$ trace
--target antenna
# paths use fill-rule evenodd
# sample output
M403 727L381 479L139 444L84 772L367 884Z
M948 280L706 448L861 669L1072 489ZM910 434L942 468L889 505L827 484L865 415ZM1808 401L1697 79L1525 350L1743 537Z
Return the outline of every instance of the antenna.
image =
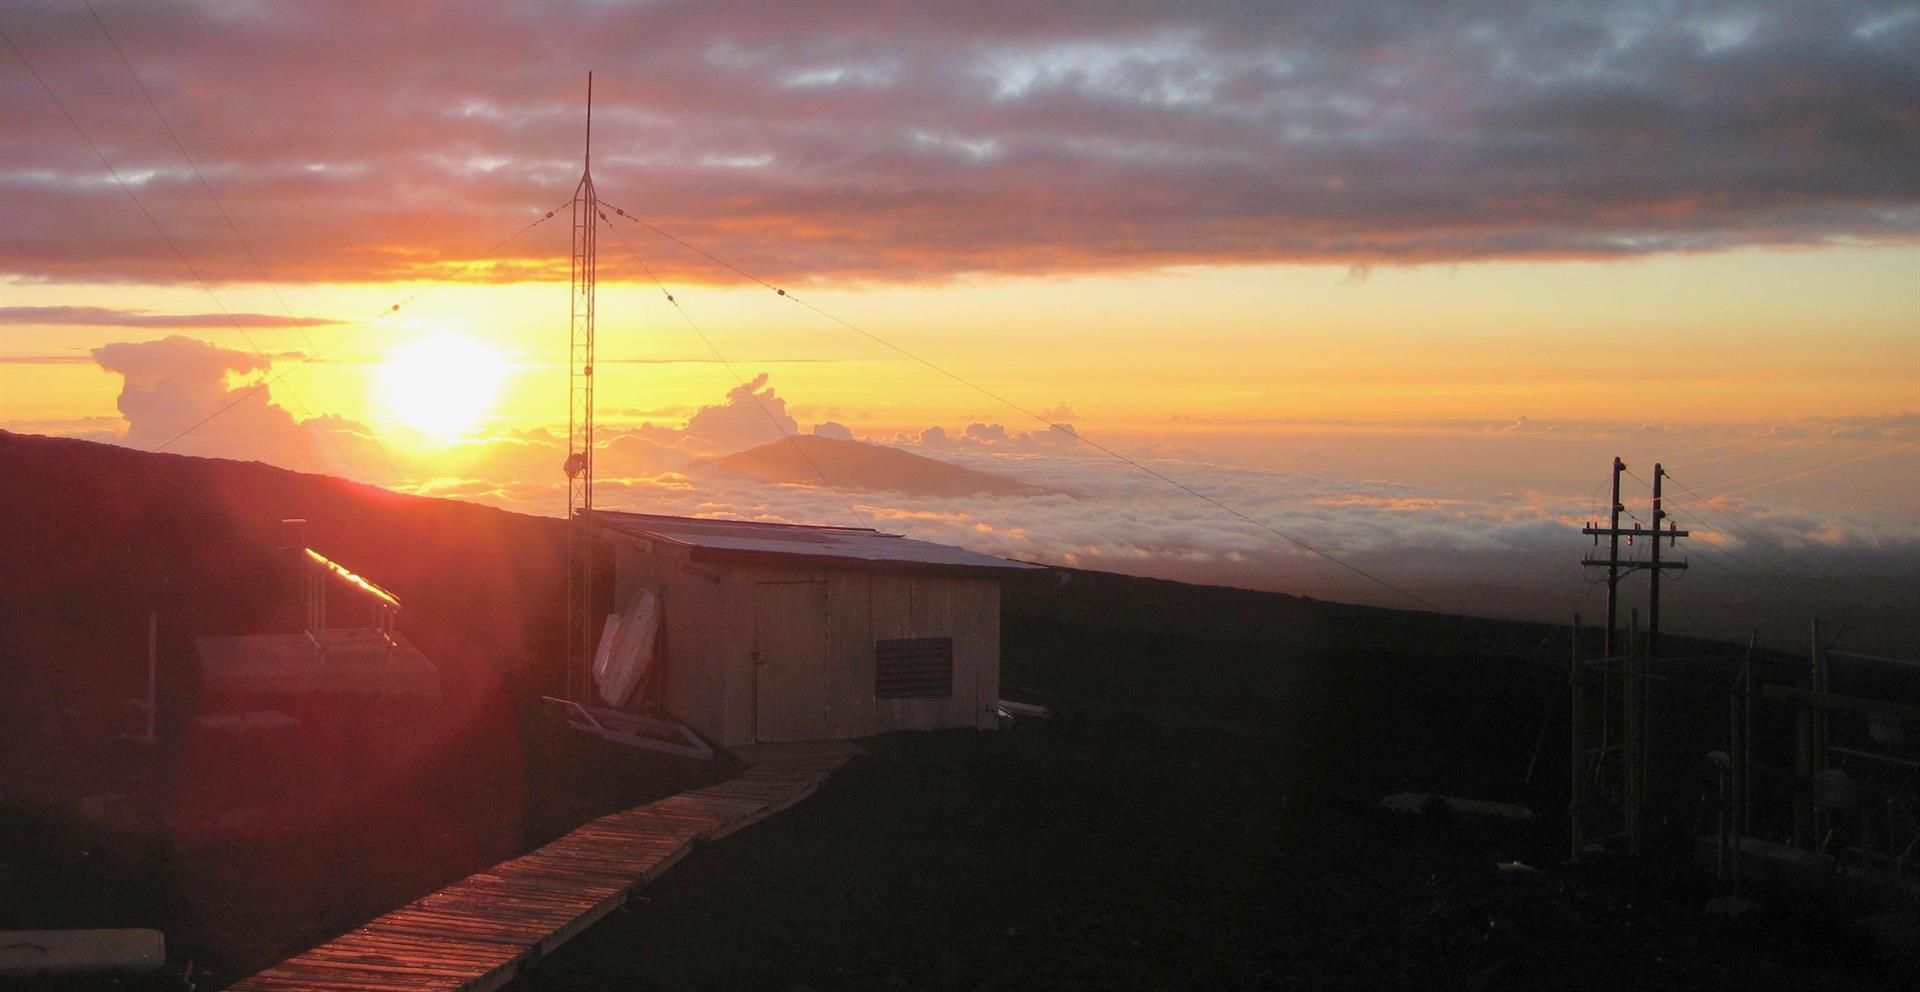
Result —
M591 174L591 135L592 71L587 80L586 145L583 172L573 200L573 224L569 364L569 452L563 468L569 480L566 693L569 700L591 699L591 675L587 666L593 650L593 436L594 398L593 394L598 202Z

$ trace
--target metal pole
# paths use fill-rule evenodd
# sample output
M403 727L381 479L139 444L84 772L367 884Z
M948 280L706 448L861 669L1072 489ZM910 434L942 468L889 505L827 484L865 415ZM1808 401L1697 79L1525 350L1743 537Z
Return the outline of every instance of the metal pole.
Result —
M1571 632L1570 666L1569 670L1570 704L1569 857L1570 864L1580 864L1584 846L1585 783L1585 741L1583 731L1583 692L1578 643L1580 617L1576 612Z
M1627 657L1624 662L1623 699L1624 716L1622 757L1624 781L1623 810L1630 854L1640 854L1640 815L1641 783L1639 752L1641 746L1639 715L1639 655L1635 647L1639 639L1639 611L1631 609Z
M1649 605L1646 650L1646 658L1651 659L1657 657L1660 626L1661 538L1662 522L1666 515L1662 507L1662 485L1664 477L1664 467L1656 462L1652 483L1652 517L1650 528L1654 533L1651 540L1650 553Z
M1604 644L1604 656L1609 658L1617 655L1615 636L1617 625L1617 593L1620 574L1618 564L1620 515L1625 510L1620 500L1620 486L1621 476L1628 466L1616 455L1612 465L1610 517L1609 528L1613 532L1609 538L1609 562L1607 576L1607 620Z
M594 641L593 550L594 358L597 264L597 227L601 218L590 168L592 73L588 73L586 153L583 160L583 173L574 198L569 360L569 453L564 468L569 480L565 690L567 698L580 701L591 691L590 668Z

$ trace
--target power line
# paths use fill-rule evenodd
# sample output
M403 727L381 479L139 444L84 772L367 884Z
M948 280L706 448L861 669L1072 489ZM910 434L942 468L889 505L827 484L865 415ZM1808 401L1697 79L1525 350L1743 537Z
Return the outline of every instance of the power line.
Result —
M317 351L301 357L283 369L280 373L262 381L154 448L155 452L163 450L277 382L295 369L321 356ZM369 327L422 297L457 280L447 279L430 284L398 302L389 306L334 343L336 348L345 345ZM571 201L571 197L465 263L456 272L456 277L488 258L505 246L551 218Z
M1804 436L1782 435L1764 441L1754 447L1705 458L1679 463L1681 467L1691 468L1718 462L1774 452L1805 443L1811 438Z
M266 361L266 355L227 309L176 243L145 205L82 126L20 49L4 31L0 31L0 39L4 39L69 123L92 151L137 209L167 245L177 259L207 294L222 314L260 358Z
M211 187L197 163L177 134L99 14L89 0L83 0L83 4L153 114L190 168L199 184L267 286L310 354L319 350L312 337L301 324L256 253ZM343 464L350 462L345 453L328 433L322 432L319 436ZM391 456L384 446L375 446L390 471L396 467ZM312 413L288 384L285 388L290 397L311 417Z
M1715 554L1723 555L1731 562L1737 562L1751 571L1743 573L1707 557L1700 558L1703 562L1718 568L1758 589L1762 581L1772 583L1770 595L1783 603L1794 603L1800 597L1817 601L1845 616L1857 612L1860 606L1840 600L1834 591L1790 572L1783 567L1756 555L1751 556L1733 547L1714 548L1695 546L1695 552L1702 555ZM1677 505L1678 510L1705 526L1714 526L1697 514ZM1629 470L1627 474L1643 484L1648 483ZM1769 574L1768 567L1780 574Z
M272 361L228 309L173 239L132 189L80 123L9 35L0 29L0 37L21 61L52 102L95 155L142 215L211 300L228 322L260 359L270 368ZM301 410L311 416L312 411L291 387L286 386L287 394ZM252 393L251 391L215 413L225 412ZM344 456L336 446L335 451L344 461Z
M650 266L617 228L601 213L601 219L646 273L682 320L705 345L781 436L811 469L824 485L838 497L858 526L865 527L867 523L841 489L831 481L798 441L793 433L788 432L757 395L749 388L747 382L719 350L714 343L685 310L674 294L662 283Z
M202 171L169 122L101 17L92 6L90 0L83 0L87 10L145 100L147 104L189 166L200 185L288 317L296 317L266 269L206 179ZM316 345L303 327L296 323L294 327L310 350L316 349Z
M1778 433L1778 429L1770 427L1766 430L1742 437L1682 449L1659 455L1648 455L1622 459L1629 464L1652 460L1657 457L1663 462L1667 459L1680 455L1703 451L1768 437Z
M1740 486L1744 483L1754 482L1741 488L1727 489L1705 495L1695 493L1696 500L1702 501L1740 494L1807 477L1841 467L1885 456L1920 445L1920 437L1906 442L1897 443L1880 450L1821 464L1828 456L1824 455L1787 466L1780 466L1702 486L1710 490L1720 487Z
M615 214L628 220L818 315L1043 424L1161 481L1236 518L1431 610L1440 610L1434 604L1402 587L1340 558L1300 538L1254 518L1232 506L1025 407L864 329L636 216L616 207Z
M1818 574L1821 578L1831 580L1831 576L1827 575L1815 565L1794 554L1747 526L1731 513L1714 506L1669 472L1667 478L1679 485L1683 490L1694 497L1696 504L1704 506L1756 540L1781 555L1797 563Z
M1715 498L1742 494L1775 485L1808 477L1838 468L1882 457L1920 446L1920 437L1887 448L1843 460L1741 488L1715 494Z

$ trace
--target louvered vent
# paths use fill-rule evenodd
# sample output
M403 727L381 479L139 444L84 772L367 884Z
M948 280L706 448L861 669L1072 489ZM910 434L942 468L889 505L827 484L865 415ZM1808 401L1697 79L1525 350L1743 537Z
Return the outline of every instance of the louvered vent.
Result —
M951 637L888 640L876 641L876 699L952 696L953 649Z

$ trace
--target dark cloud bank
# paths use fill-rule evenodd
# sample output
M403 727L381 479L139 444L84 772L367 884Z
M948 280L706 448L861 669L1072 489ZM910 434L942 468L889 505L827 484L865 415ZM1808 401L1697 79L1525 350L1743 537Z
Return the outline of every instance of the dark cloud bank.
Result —
M1501 258L1617 257L1664 251L1912 240L1920 228L1920 16L1897 3L1622 3L714 5L101 4L102 15L274 276L284 281L434 277L569 195L579 170L583 68L597 69L595 175L606 197L773 278L916 280L960 273L1112 270L1173 264L1302 261L1360 266ZM75 280L178 280L184 273L11 52L0 50L0 90L8 138L0 147L0 209L8 218L0 274ZM256 275L82 8L39 3L8 7L4 26L204 273L222 280ZM565 276L563 252L516 244L490 278ZM629 229L676 278L732 278Z

